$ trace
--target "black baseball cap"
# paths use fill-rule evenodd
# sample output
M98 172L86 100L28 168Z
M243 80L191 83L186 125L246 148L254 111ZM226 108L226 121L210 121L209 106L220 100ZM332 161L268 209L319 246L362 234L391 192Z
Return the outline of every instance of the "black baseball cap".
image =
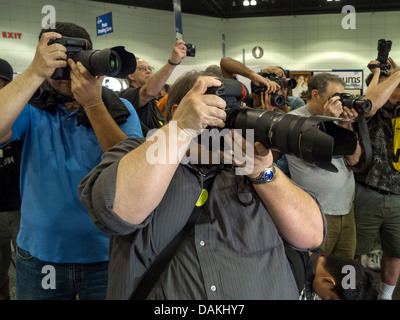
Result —
M0 58L0 78L2 78L9 81L12 81L13 77L13 69L9 63L5 60Z

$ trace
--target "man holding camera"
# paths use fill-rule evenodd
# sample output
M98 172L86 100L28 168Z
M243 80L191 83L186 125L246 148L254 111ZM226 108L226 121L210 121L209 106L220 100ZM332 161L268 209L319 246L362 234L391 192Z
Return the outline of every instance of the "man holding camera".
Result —
M222 98L212 94L204 94L209 87L220 87L221 81L213 77L199 77L204 73L193 71L183 75L171 86L167 108L173 119L153 134L159 137L165 137L166 151L170 158L179 160L154 165L147 160L158 144L157 139L127 139L105 154L102 162L82 181L79 192L82 200L99 228L109 233L112 246L110 265L108 299L127 299L138 285L144 273L156 260L170 241L183 229L196 206L202 211L165 270L158 277L150 277L150 292L140 298L146 299L298 299L297 288L284 251L284 243L303 249L319 246L323 240L324 230L323 216L312 197L292 183L273 163L272 154L259 143L254 144L255 156L247 161L253 161L253 169L247 176L235 174L234 166L227 164L191 164L200 162L180 163L196 137L208 127L224 128L226 117L225 109L226 103ZM249 150L242 144L238 150ZM206 188L207 181L212 181L211 187Z
M11 239L13 247L16 250L16 239L19 231L20 221L20 212L21 200L19 187L20 167L23 144L23 140L20 140L11 142L0 148L0 300L10 300L10 287L9 289L10 280L8 274L12 259L12 253L10 243ZM9 84L13 79L13 67L5 60L0 58L0 89Z
M169 78L176 66L179 65L186 56L187 48L183 40L177 40L175 44L170 58L166 64L157 72L153 74L154 68L146 61L140 58L137 58L137 67L135 72L126 77L129 87L126 89L120 92L119 96L126 99L132 103L136 110L140 119L144 136L146 136L148 131L155 128L159 128L165 124L165 117L158 107L157 104L156 98Z
M326 240L322 248L326 254L334 254L341 257L353 259L355 250L356 240L353 204L355 183L353 173L346 167L358 163L361 152L361 147L357 143L357 147L353 155L333 157L332 164L337 168L338 172L333 172L308 164L303 160L291 155L287 156L291 178L301 187L315 195L321 206L327 220L327 231ZM338 76L326 73L311 76L308 86L307 99L307 105L295 110L289 113L304 116L321 115L339 118L338 125L352 131L352 122L358 115L356 110L342 105L339 97L333 95L344 92L345 82Z
M68 58L67 48L59 43L48 44L53 39L60 39L64 36L85 39L91 43L90 37L86 30L72 23L57 22L55 29L50 32L44 29L40 33L35 55L32 62L26 70L0 91L0 144L15 140L24 139L23 153L21 167L21 226L17 241L17 263L16 278L18 299L75 299L77 294L80 299L105 299L107 285L109 240L107 235L95 228L86 210L79 199L77 189L80 181L100 160L102 154L116 143L130 136L142 136L140 124L135 111L131 104L118 98L112 91L102 87L103 76L94 77L81 63ZM57 68L65 68L70 67L70 80L55 80L51 78ZM126 112L127 116L123 119L114 119L110 112L115 107Z
M366 97L372 101L372 111L365 115L368 119L367 123L372 151L371 161L369 166L355 174L356 182L355 214L357 230L357 248L356 252L357 258L371 251L378 231L380 235L381 246L383 253L381 263L381 283L379 299L392 300L392 295L397 284L400 273L400 240L399 236L400 224L400 172L393 167L396 159L394 152L394 131L392 121L397 117L398 122L400 97L400 70L396 69L392 71L389 77L380 77L382 71L377 63L374 68L374 78L367 90ZM360 164L355 170L363 166L365 161L362 155Z

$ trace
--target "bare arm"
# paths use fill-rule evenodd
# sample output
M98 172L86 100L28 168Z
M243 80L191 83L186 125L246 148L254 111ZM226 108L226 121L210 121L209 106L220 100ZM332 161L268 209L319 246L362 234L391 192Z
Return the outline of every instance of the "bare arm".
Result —
M366 114L366 116L371 116L375 114L377 110L381 108L389 99L394 90L397 88L400 83L400 71L396 71L398 72L393 73L389 78L374 86L367 90L365 98L370 100L372 103L372 109L370 113Z
M297 186L277 167L274 181L263 184L255 184L254 188L262 200L273 220L282 238L290 244L298 248L307 249L317 247L323 242L323 227L324 229L322 214L315 200L307 193L302 189ZM253 178L257 177L264 168L271 166L273 160L271 151L264 157L265 149L258 141L255 145L257 153L255 156L254 169L253 173L247 176Z
M220 64L222 73L225 78L233 78L235 74L238 74L249 79L258 86L263 87L264 85L267 89L266 90L267 93L272 93L278 91L281 87L275 82L265 78L252 70L242 63L233 59L227 57L221 58Z
M151 76L149 80L141 87L139 95L139 107L143 106L158 95L169 78L175 67L167 62L161 69ZM186 55L186 47L183 40L176 41L170 60L172 63L179 64L183 60Z
M39 41L34 58L30 66L20 75L6 86L0 90L0 144L8 141L11 137L11 130L12 126L26 104L45 79L53 74L55 69L59 67L66 67L66 60L65 47L60 44L47 45L50 39L55 38L61 38L60 34L53 32L44 33Z
M71 68L70 76L71 78L71 89L77 102L82 105L87 115L98 140L101 147L104 152L117 143L127 138L127 136L119 127L109 113L102 100L102 84L104 77L93 77L88 70L83 66L81 62L76 63L70 59L67 60Z

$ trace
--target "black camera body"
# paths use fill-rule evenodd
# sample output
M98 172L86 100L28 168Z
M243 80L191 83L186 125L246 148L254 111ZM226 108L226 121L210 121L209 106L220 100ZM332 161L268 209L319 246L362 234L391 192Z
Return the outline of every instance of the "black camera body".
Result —
M392 40L379 39L377 48L378 52L377 60L379 61L379 64L368 64L368 68L374 68L378 67L383 71L389 71L390 67L391 66L387 63L392 44Z
M123 46L118 46L101 50L92 50L91 44L86 39L67 37L63 37L59 39L51 39L47 45L58 43L66 47L66 51L67 59L71 58L75 62L80 61L91 74L95 76L99 76L103 75L120 78L124 78L129 74L133 73L136 69L136 59L133 53L127 52ZM70 80L70 67L68 66L64 68L57 68L51 78L55 80Z
M185 45L187 49L186 55L190 57L195 57L196 51L196 46L193 44L185 43Z
M260 142L267 148L280 151L281 153L293 155L328 171L337 172L337 168L331 163L332 155L349 155L355 152L357 145L357 136L353 131L340 127L333 122L338 118L322 116L301 117L297 115L280 113L273 111L268 111L261 109L242 107L240 103L247 95L247 89L241 82L231 79L220 79L221 87L209 87L205 94L214 94L226 101L226 114L225 128L242 130L242 134L246 139L246 130L253 130L254 134L254 142Z
M280 78L273 73L259 73L259 74L268 79L275 82L281 86L291 89L295 88L298 82L294 79L288 78L290 79ZM274 106L279 107L283 107L286 103L285 97L281 94L280 94L276 92L271 95L271 105ZM266 88L265 86L261 87L258 86L251 82L251 92L260 95L261 92L265 92Z
M368 99L364 99L360 97L355 97L348 93L335 93L331 98L335 96L340 96L339 101L341 101L342 105L347 107L351 109L352 108L354 108L359 114L368 113L371 111L372 107L372 102Z
M379 39L381 40L378 40L378 46L377 51L378 49L378 55L377 60L380 62L379 67L383 70L388 70L390 69L390 65L387 63L392 44L392 41L383 39Z

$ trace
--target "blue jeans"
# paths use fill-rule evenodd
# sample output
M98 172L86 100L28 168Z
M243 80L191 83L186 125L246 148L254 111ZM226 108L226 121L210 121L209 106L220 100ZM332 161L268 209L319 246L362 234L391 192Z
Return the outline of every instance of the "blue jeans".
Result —
M104 262L85 264L61 264L42 261L34 257L27 251L17 247L16 254L16 292L18 300L75 300L77 296L82 300L102 300L106 299L108 275L108 262Z

